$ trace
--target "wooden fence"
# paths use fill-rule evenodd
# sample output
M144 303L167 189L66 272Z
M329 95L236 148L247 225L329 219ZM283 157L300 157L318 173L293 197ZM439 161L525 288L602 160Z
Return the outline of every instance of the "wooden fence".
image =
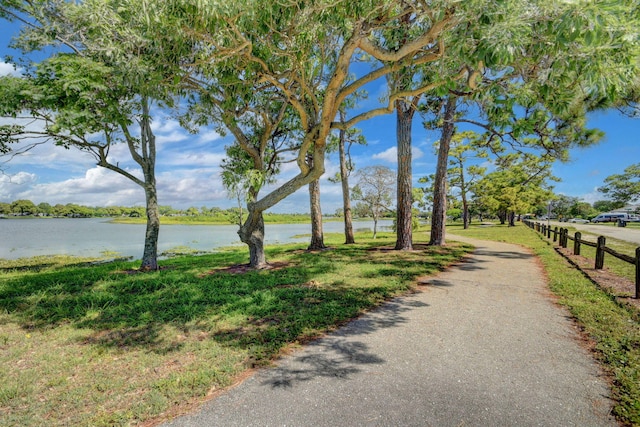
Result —
M549 239L553 239L553 242L557 242L562 248L567 248L569 240L573 241L573 251L575 255L580 255L581 249L581 245L584 245L596 248L595 269L603 269L605 258L605 252L616 258L635 266L635 299L640 298L640 247L636 248L635 253L635 257L620 253L606 246L606 238L603 236L599 236L596 243L582 239L582 235L579 231L575 233L573 237L569 235L568 229L548 226L547 224L525 220L524 223L531 228L543 234Z

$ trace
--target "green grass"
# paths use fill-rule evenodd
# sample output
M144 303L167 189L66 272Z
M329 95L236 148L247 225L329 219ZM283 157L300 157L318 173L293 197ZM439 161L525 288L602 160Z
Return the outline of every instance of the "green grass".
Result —
M163 216L159 219L162 225L230 225L235 224L236 219L224 214L213 216L205 216L201 215L191 216ZM283 224L310 223L310 216L307 214L289 214L265 213L263 217L266 224ZM110 220L115 223L132 224L146 224L146 218L142 217L117 217ZM326 217L324 221L342 221L343 219L339 217Z
M586 335L594 342L597 357L611 374L613 379L613 396L616 401L613 413L626 425L640 425L640 316L636 310L619 305L612 296L601 290L576 269L572 268L554 249L551 242L534 231L522 225L514 227L499 226L489 227L472 226L468 231L456 226L449 227L450 233L483 239L514 243L528 247L541 259L547 274L551 290L559 296L559 302L567 307L575 317Z
M619 259L609 254L605 254L605 267L613 273L632 281L635 282L635 266ZM635 251L638 245L610 237L606 237L606 246L611 248L619 253L635 257ZM581 245L581 255L590 259L595 263L595 257L596 249L586 245ZM586 240L596 243L599 234L581 230L582 236L582 240ZM573 237L578 230L572 227L566 227L569 231L569 235ZM568 247L573 248L573 241L568 241ZM637 223L628 223L631 224L639 224Z
M327 236L326 241L333 249L316 253L305 252L303 244L267 248L268 261L285 263L284 268L238 274L225 273L224 267L247 262L246 248L236 248L209 255L176 257L162 262L162 271L142 274L132 271L138 264L125 262L91 265L86 260L47 258L0 263L0 415L3 425L94 426L133 425L183 411L213 391L228 386L250 368L268 364L285 350L318 336L392 297L408 291L414 286L416 277L436 273L468 252L471 248L463 245L409 252L381 250L381 246L393 246L393 235L382 233L375 241L358 234L358 245L342 246L343 236Z

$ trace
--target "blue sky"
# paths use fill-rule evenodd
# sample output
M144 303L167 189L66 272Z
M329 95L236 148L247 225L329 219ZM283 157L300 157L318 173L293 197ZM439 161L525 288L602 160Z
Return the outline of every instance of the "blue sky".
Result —
M5 163L0 163L0 202L8 202L18 199L29 199L36 203L75 203L92 206L125 205L144 205L144 195L142 189L114 172L97 167L91 156L72 149L68 150L50 145L43 145ZM207 128L199 135L192 135L182 129L175 120L165 115L158 114L153 125L158 144L157 179L159 200L160 204L181 208L208 206L231 207L235 202L229 199L221 183L219 163L224 156L224 146L232 141L229 137L224 138ZM640 161L640 144L638 144L640 120L623 117L619 112L596 112L590 116L589 126L600 129L607 134L600 144L589 148L572 150L570 162L554 164L553 171L562 181L555 184L555 192L593 202L603 198L596 189L608 175L622 172L626 166ZM373 118L359 125L368 142L367 147L353 146L352 153L356 169L371 165L382 165L396 170L395 131L395 114ZM414 181L435 171L436 158L432 144L440 137L437 132L427 132L422 126L420 116L415 116L413 130L414 159L413 164ZM327 179L338 171L337 155L333 154L327 157L326 172L321 181L323 213L332 213L342 205L340 184L331 184ZM276 212L309 212L308 194L305 187L270 210ZM14 54L6 48L15 27L3 23L0 33L0 75L14 73L13 68L1 60L6 54ZM111 152L112 158L133 168L125 146L118 146ZM370 87L370 101L375 100L385 89L385 81ZM284 182L296 173L294 163L284 167L279 182Z

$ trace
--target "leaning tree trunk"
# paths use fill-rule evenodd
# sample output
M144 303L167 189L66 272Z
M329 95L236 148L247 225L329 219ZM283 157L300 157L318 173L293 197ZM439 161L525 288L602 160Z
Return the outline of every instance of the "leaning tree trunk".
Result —
M340 130L339 137L339 147L340 169L343 201L345 240L345 244L355 244L352 220L352 214L349 185L348 180L349 171L348 171L345 147L346 130Z
M320 186L319 179L316 179L309 184L310 203L311 215L311 241L308 250L316 250L325 249L326 247L324 243L323 237L322 214L320 204Z
M257 269L261 269L267 266L266 258L264 250L264 223L262 211L255 209L254 203L248 203L248 215L246 220L240 228L238 234L242 242L248 245L249 251L249 267Z
M439 146L437 163L434 186L434 193L431 231L429 245L440 246L445 245L446 211L446 195L448 159L451 140L453 136L455 128L454 121L454 116L456 108L456 97L450 96L447 101L444 113L444 122Z
M412 196L412 176L411 129L413 116L415 111L411 103L403 100L396 101L397 123L397 156L398 164L397 187L397 205L396 228L397 238L395 248L397 250L412 250Z

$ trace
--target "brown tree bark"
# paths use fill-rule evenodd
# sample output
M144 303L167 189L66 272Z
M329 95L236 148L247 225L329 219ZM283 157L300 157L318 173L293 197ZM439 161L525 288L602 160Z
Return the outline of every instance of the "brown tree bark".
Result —
M347 165L345 146L346 131L342 129L339 132L339 137L338 144L339 148L340 170L341 181L343 200L344 221L345 239L345 244L354 244L355 242L352 219L352 212L350 194L349 184L348 180L349 172ZM344 120L344 112L340 110L341 120Z
M145 185L146 211L147 220L146 225L144 249L141 263L140 270L147 271L158 270L157 252L160 226L159 214L155 181L155 177L149 178L145 178L146 185Z
M316 179L309 184L311 219L311 241L308 250L319 250L327 248L324 243L323 236L322 215L320 203L320 186L319 179Z
M267 266L266 258L264 250L264 223L262 211L257 209L255 203L248 203L248 215L246 220L240 228L238 234L242 242L248 245L249 253L250 267L257 269L261 269Z
M396 241L395 250L412 250L412 197L412 156L411 147L412 143L411 134L412 121L415 111L413 103L402 100L396 101L397 129L397 153L398 165L397 186Z
M453 136L455 129L454 119L457 99L453 96L449 96L444 111L444 121L439 145L438 156L435 178L431 231L429 245L440 246L445 245L446 213L447 200L446 198L447 176L448 158L451 140Z

